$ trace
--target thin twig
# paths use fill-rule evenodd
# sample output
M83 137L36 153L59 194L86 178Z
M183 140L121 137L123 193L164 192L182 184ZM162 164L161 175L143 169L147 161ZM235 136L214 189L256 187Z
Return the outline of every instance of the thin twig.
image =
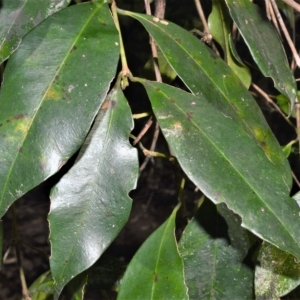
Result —
M162 77L159 69L158 60L158 54L156 45L154 40L150 37L150 41L153 60L155 75L157 83L158 82L162 82ZM154 134L153 137L150 149L151 153L152 152L154 151L156 146L159 134L159 125L157 121L156 121ZM155 3L156 7L158 6L160 7L154 11L159 14L159 16L164 16L165 10L165 0L156 0ZM148 163L151 157L147 156L144 161L140 168L140 172L141 171L145 168ZM149 15L151 15L151 11L150 7L149 2L148 0L144 0L145 4L146 12ZM159 17L156 14L155 17Z
M155 11L154 15L159 18L163 19L165 15L166 1L167 0L155 0Z
M134 114L131 116L135 119L140 119L151 115L153 113L149 112L146 112L142 113Z
M146 13L147 15L151 15L151 9L150 4L148 0L144 0Z
M162 82L162 77L159 69L158 60L158 55L157 48L155 42L151 36L150 38L150 43L152 54L154 70L156 79L158 82ZM148 0L144 0L145 4L146 13L147 15L151 15L151 10L150 5Z
M271 0L271 3L273 7L275 14L278 20L284 35L289 45L292 52L297 66L300 67L300 58L292 40L291 39L287 29L284 23L278 8L276 3L275 0Z
M275 108L286 121L288 124L294 128L295 128L294 125L287 117L282 111L278 105L270 98L268 94L264 92L261 88L256 85L257 84L252 83L252 87L269 103Z
M296 120L296 129L297 135L299 146L299 152L300 150L300 104L297 97L296 96L295 104Z
M271 16L270 8L271 8L270 4L270 0L265 0L265 3L266 15L269 20L271 20L272 17Z
M294 180L300 189L300 183L298 179L294 173L293 171L292 174Z
M204 14L201 4L202 3L198 0L194 0L197 11L203 26L204 30L205 33L209 33L209 28Z
M154 150L156 146L159 134L159 125L157 121L156 121L154 134L152 140L151 146L150 147L150 151L154 151ZM152 156L147 156L144 161L140 168L140 172L142 172L145 168L149 161L151 157Z
M135 146L141 139L146 133L151 126L153 122L153 120L151 116L147 122L144 127L138 135L133 142L133 146Z
M187 210L186 203L184 197L184 191L185 183L186 181L184 176L181 176L181 182L180 180L179 190L178 199L181 204L182 213L182 217L185 218L187 218Z
M281 0L297 11L300 12L300 4L299 4L292 0Z
M281 37L281 34L279 26L274 10L270 1L271 0L266 0L266 5L269 16L268 15L269 20L272 20L272 22L276 29L280 37Z
M168 159L170 161L174 161L176 158L174 156L170 156L160 152L148 150L149 149L145 148L141 142L138 142L138 145L139 147L142 151L146 157L159 157ZM134 135L130 134L130 138L134 139L135 141L136 137Z
M19 240L17 226L16 221L16 217L15 204L12 204L11 210L12 216L12 217L13 239L16 252L17 260L19 271L20 278L22 289L22 293L25 299L25 300L29 300L32 298L30 298L26 282L24 271L22 266L22 262L20 250L19 245Z
M21 240L18 241L23 244L36 251L42 255L46 258L49 259L49 255L45 252L30 244L25 241Z

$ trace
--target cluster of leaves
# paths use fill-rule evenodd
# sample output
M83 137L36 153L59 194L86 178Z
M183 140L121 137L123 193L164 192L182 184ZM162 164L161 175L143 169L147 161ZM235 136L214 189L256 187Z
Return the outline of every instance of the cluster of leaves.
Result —
M191 33L167 20L120 9L101 0L69 6L69 0L25 1L3 0L0 12L0 60L6 61L0 95L0 216L4 215L13 202L55 173L79 150L75 163L52 190L49 218L51 251L50 271L38 280L32 288L36 295L44 292L44 300L51 293L57 300L65 286L71 297L83 297L85 286L89 280L85 271L97 261L126 224L131 208L131 200L127 194L135 188L139 173L137 151L128 140L133 127L133 116L123 92L128 80L142 84L148 95L154 115L177 163L192 182L210 199L198 203L199 208L177 240L175 236L177 206L169 218L143 244L127 267L119 287L118 299L200 299L204 298L229 299L277 298L296 288L300 282L300 251L299 224L300 210L297 200L289 197L292 181L291 171L285 155L267 124L256 102L248 90L251 80L250 70L239 60L231 33L232 20L235 23L261 73L272 78L281 96L289 102L291 113L296 97L297 86L287 61L282 43L271 23L264 18L260 8L248 0L212 1L212 9L208 21L211 34L224 53L224 60ZM132 76L128 70L118 18L118 14L137 20L152 37L160 50L160 62L165 63L180 80L185 89L180 89L170 85ZM244 262L259 239L263 240L253 261L257 266L253 268ZM117 75L120 54L123 70ZM221 233L221 222L226 224L226 232Z

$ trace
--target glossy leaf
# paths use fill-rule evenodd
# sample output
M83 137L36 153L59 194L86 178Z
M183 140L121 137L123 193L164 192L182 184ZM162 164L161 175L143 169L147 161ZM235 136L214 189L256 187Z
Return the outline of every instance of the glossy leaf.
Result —
M94 125L85 142L73 167L60 181L54 189L51 198L51 205L49 220L51 233L50 238L52 252L50 260L51 271L56 283L56 297L60 293L64 285L74 277L91 266L101 255L115 238L127 221L131 208L131 200L128 196L129 191L135 188L138 172L138 163L136 150L129 143L129 135L133 125L130 109L121 91L114 88L109 94L102 106Z
M140 80L144 85L148 94L154 112L164 135L185 173L199 188L203 193L215 203L225 202L229 209L242 217L242 226L250 230L256 235L278 247L291 253L300 258L299 216L300 210L295 201L289 197L286 186L282 180L282 175L265 155L262 149L234 120L220 112L206 101L186 92L167 85L148 81Z
M251 75L249 69L244 65L235 59L235 57L232 52L231 47L234 47L234 45L230 43L230 39L231 25L232 21L229 14L228 9L225 3L221 1L217 0L213 0L213 5L211 14L209 15L208 22L209 30L213 37L219 44L222 48L224 53L224 58L227 63L247 88L249 88L251 81Z
M36 0L2 0L0 10L0 64L14 52L19 45L24 35L50 15L67 6L70 2L70 0L45 0L37 2Z
M147 30L153 37L170 64L192 93L202 99L202 98L214 105L220 112L236 121L247 132L257 140L257 144L264 150L266 155L273 163L282 175L282 180L287 184L287 190L289 190L292 184L292 178L290 168L285 156L267 124L263 115L252 96L248 91L241 83L238 78L222 59L216 56L210 49L191 34L182 28L170 22L148 16L125 11L121 11L123 14L128 15L140 21Z
M264 75L272 78L275 86L280 92L289 98L290 104L290 112L294 104L296 97L296 91L297 89L295 80L289 66L282 43L277 33L268 20L263 15L263 13L257 5L247 0L225 0L228 6L232 18L236 24L258 66Z
M215 208L207 199L199 210L196 216L190 222L185 229L179 243L179 250L184 262L184 273L186 282L188 289L189 299L253 299L253 271L246 266L242 262L245 257L243 252L229 244L226 238L225 230L226 226L218 214Z
M175 220L177 208L176 207L172 214L165 223L158 228L144 243L137 252L128 266L122 281L117 299L120 300L134 299L138 300L149 299L188 299L186 287L184 282L183 269L183 263L181 258L178 253L177 244L175 236Z
M107 4L103 2L96 6L92 3L72 6L51 16L28 34L20 47L9 60L4 73L4 80L0 96L0 197L0 217L4 214L13 201L56 172L78 149L82 144L97 112L106 95L117 67L119 50L115 43L119 39Z
M264 243L260 249L258 257L258 264L255 271L255 294L257 299L278 299L283 296L284 296L300 285L300 260L286 252L278 249L267 243Z

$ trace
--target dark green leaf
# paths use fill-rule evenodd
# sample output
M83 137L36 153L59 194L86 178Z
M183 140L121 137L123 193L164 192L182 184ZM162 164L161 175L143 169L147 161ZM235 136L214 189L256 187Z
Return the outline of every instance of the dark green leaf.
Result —
M114 88L108 95L82 148L74 165L55 187L51 196L51 205L49 220L51 233L50 238L52 253L50 260L51 271L56 283L56 296L60 293L64 285L75 276L90 267L101 255L118 234L128 219L131 207L131 200L128 196L129 191L135 187L138 173L138 163L136 150L129 143L129 135L133 125L130 109L121 91Z
M264 243L260 249L258 257L258 264L255 271L255 294L257 299L278 299L287 294L294 289L300 284L300 261L292 255L284 251L278 249L267 243Z
M67 6L70 2L70 0L45 0L37 2L36 0L2 0L0 10L0 64L11 55L11 54L19 45L24 35L46 18L46 17Z
M118 300L125 299L123 300L133 299L137 300L152 299L166 299L171 300L188 299L186 287L184 282L183 269L183 262L178 252L175 236L175 220L177 208L176 207L172 214L167 221L156 230L146 241L137 252L131 261L122 280L118 296Z
M124 261L119 258L111 257L113 256L103 255L88 271L88 284L87 289L91 288L99 290L112 290L117 291L119 290L120 282L125 272L127 265Z
M225 60L239 78L248 89L251 82L251 75L249 69L244 65L237 61L231 50L234 46L230 41L231 25L232 21L225 3L221 1L217 0L213 0L213 4L212 11L208 19L208 25L211 33L214 39L219 43L223 50L224 54Z
M82 273L78 275L69 282L65 288L64 293L65 297L69 300L83 300L84 298L86 285L87 285L88 278L88 274L85 272Z
M277 33L265 16L263 18L263 13L257 5L247 0L225 0L229 8L231 16L248 46L251 53L258 66L264 75L273 78L276 89L289 98L291 108L293 107L296 97L296 91L297 89L295 80L289 66L282 43Z
M299 208L295 201L289 197L289 193L281 174L265 154L262 148L258 146L255 140L250 136L230 117L225 115L206 101L186 92L164 84L141 80L147 91L154 112L164 135L181 166L189 178L201 189L203 193L215 203L225 202L229 208L242 217L242 226L248 229L258 236L280 248L289 252L300 258L299 216L300 212Z
M91 3L72 6L61 11L51 16L28 34L20 47L9 60L4 75L4 80L0 96L0 197L0 217L4 214L13 201L56 172L78 149L82 144L97 112L106 95L111 81L115 74L118 60L119 48L114 44L119 39L107 4L103 2L96 6Z
M242 221L240 217L227 208L227 206L223 203L217 205L217 208L219 213L225 220L227 224L228 230L228 234L230 241L230 245L239 251L241 257L244 258L247 256L250 247L252 246L253 242L253 237L251 233L242 227L241 226Z
M185 30L178 26L169 22L148 16L130 12L122 11L122 13L133 17L140 21L154 38L163 53L170 64L193 94L209 102L225 115L231 118L241 125L248 134L253 136L257 140L257 144L263 149L268 157L273 163L282 175L282 178L286 183L288 191L292 184L292 178L290 168L285 156L267 124L264 117L252 96L229 67L206 46Z
M196 216L190 222L185 229L179 243L179 250L184 262L184 273L186 282L188 289L189 299L248 299L253 299L253 271L243 264L244 255L243 251L241 252L227 242L225 233L226 225L218 215L215 206L211 205L207 199L199 210Z

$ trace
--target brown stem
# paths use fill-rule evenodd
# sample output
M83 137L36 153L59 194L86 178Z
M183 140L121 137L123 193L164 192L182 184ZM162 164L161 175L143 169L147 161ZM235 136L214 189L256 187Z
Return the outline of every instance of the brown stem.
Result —
M133 143L134 147L141 139L146 133L151 126L153 122L152 118L151 116L147 122L144 127L135 139L134 139Z
M204 33L209 33L209 28L204 14L201 4L202 3L198 0L194 0L197 11L201 21L204 29Z
M283 0L283 2L284 2L297 11L300 12L300 4L299 4L292 0Z
M271 0L271 3L274 10L276 16L278 20L281 27L283 33L289 45L292 52L297 66L300 67L300 58L292 40L291 39L287 29L282 18L278 8L275 0Z
M286 116L281 110L276 103L275 104L271 98L270 98L268 94L264 92L261 88L256 85L257 84L252 83L252 87L269 103L273 106L286 121L287 123L295 129L294 125Z

